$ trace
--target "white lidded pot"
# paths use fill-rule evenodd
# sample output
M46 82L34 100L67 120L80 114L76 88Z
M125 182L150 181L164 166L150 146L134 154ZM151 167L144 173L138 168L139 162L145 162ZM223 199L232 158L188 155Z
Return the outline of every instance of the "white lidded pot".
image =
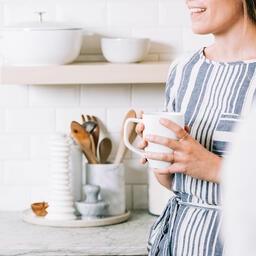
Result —
M45 22L42 19L43 12L38 12L40 18L38 22L30 22L11 25L0 28L1 37L3 41L3 49L2 53L4 58L4 65L21 66L34 66L57 65L67 64L72 62L79 56L82 43L82 28L66 25L61 23Z

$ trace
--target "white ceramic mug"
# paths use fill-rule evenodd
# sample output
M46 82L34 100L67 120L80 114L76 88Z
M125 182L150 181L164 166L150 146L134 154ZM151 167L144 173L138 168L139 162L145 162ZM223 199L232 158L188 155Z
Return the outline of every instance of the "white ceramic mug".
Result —
M159 119L164 118L170 120L176 123L183 128L184 126L184 114L176 112L152 112L150 113L144 113L142 119L132 118L127 119L125 123L124 132L124 142L127 147L132 151L144 157L145 152L157 152L170 153L174 151L171 148L161 145L154 143L149 142L145 150L141 150L135 147L129 142L127 134L128 128L129 123L133 122L138 123L144 123L143 139L148 134L158 135L160 136L167 137L173 139L177 139L176 135L169 129L160 124ZM163 168L167 167L171 165L171 163L163 161L158 160L154 160L148 159L149 165L152 168Z

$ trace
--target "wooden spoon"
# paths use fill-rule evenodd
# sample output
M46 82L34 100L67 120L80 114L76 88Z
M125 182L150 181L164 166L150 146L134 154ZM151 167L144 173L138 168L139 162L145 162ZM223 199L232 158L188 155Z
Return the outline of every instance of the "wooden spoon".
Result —
M97 125L92 134L92 137L93 135L96 151L97 154L97 148L99 139L100 131L99 123L96 117L94 116L92 116L92 120L97 123Z
M77 122L73 121L71 124L71 130L72 134L77 142L80 146L84 153L89 163L98 164L97 158L96 157L91 150L91 142L90 137L88 133L84 128L82 125Z
M101 141L99 145L99 149L100 163L105 164L111 152L112 148L112 143L110 139L109 138L105 138L102 140Z
M124 135L124 127L125 121L129 118L136 118L136 113L134 110L130 110L126 115L123 121L120 137L120 140L116 156L114 162L116 164L120 164L123 160L128 149L127 148L124 143L123 137ZM136 124L134 123L130 123L128 129L128 138L131 144L134 141L137 135L135 130Z

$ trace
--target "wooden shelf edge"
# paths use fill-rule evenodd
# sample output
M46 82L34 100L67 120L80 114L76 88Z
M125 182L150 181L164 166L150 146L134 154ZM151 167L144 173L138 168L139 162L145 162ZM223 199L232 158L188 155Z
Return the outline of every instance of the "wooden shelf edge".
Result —
M0 72L0 83L3 84L125 84L148 83L166 83L170 62L147 62L127 64L116 64L101 62L96 63L75 63L70 65L52 66L30 67L18 67L2 66Z

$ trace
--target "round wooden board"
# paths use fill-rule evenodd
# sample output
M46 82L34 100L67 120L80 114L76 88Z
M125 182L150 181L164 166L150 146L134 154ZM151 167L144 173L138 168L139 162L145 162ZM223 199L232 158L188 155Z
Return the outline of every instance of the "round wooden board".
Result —
M110 225L120 223L126 221L129 217L131 213L130 211L129 211L122 215L107 217L98 219L90 220L84 220L80 219L74 220L49 220L43 217L36 216L32 211L33 210L30 209L23 211L22 216L23 221L32 224L45 226L56 227L75 227L79 228L88 227L93 227Z

